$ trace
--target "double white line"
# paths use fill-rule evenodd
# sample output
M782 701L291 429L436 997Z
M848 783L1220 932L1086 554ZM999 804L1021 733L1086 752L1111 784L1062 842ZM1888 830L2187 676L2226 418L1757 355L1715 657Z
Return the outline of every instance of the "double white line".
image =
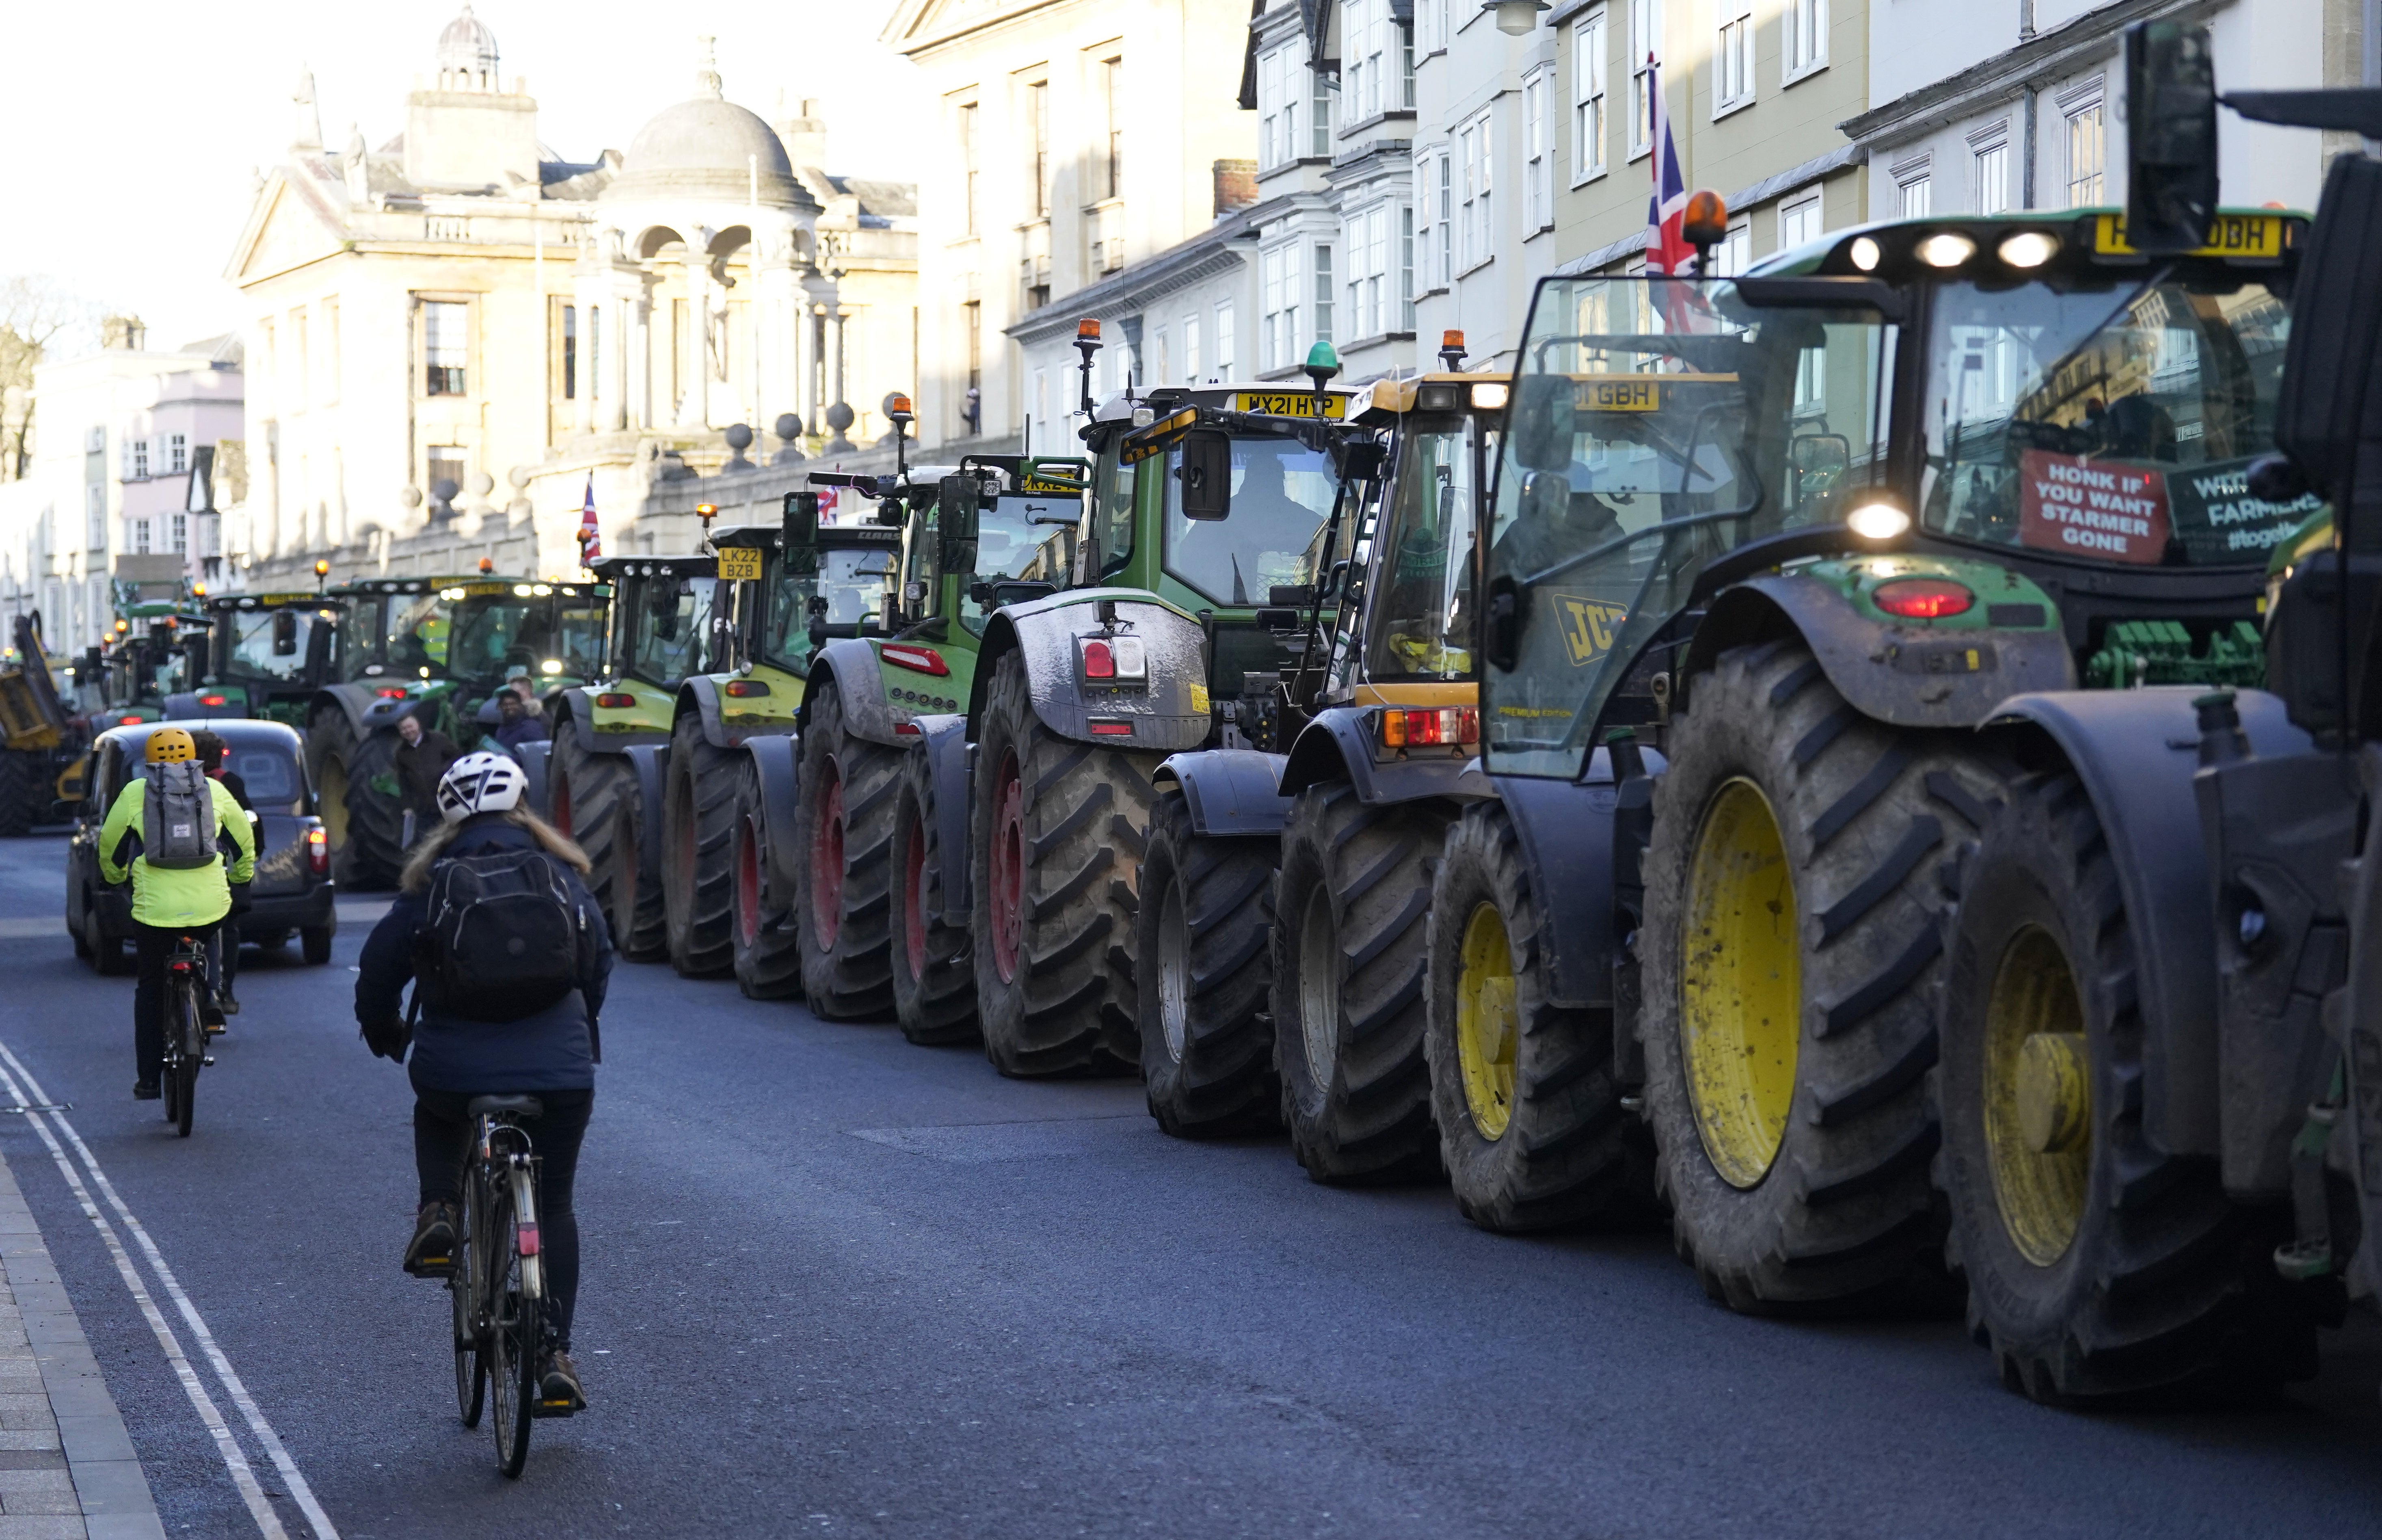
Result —
M295 1463L175 1277L147 1231L128 1207L82 1140L62 1114L30 1111L25 1116L43 1140L77 1202L93 1225L215 1446L265 1540L289 1540L238 1439L123 1243L117 1223L130 1236L227 1395L281 1477L316 1540L338 1540L338 1533ZM46 1104L47 1094L12 1050L0 1044L0 1083L20 1106ZM94 1187L117 1217L114 1224L92 1195ZM80 1161L81 1171L59 1141L60 1132Z

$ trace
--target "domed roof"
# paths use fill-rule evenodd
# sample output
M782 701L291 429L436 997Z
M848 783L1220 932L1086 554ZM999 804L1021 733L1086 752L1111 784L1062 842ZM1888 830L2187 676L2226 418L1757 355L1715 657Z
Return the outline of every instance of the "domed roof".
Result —
M497 43L491 30L474 16L468 3L441 32L437 46L438 69L494 73L498 66Z
M743 202L755 194L761 203L780 207L814 202L795 178L783 142L760 116L716 95L703 95L667 108L643 127L630 143L621 168L602 195L607 201L691 198Z

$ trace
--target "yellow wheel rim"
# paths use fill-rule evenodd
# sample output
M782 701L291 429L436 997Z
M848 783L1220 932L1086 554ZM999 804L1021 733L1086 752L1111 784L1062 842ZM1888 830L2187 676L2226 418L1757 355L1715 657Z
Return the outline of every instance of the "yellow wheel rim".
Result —
M349 837L347 799L349 779L345 764L337 757L327 757L320 768L318 788L319 812L324 825L328 849L344 849Z
M1795 1089L1801 1013L1799 908L1776 817L1760 788L1739 776L1724 784L1707 806L1690 864L1680 979L1682 1057L1701 1138L1713 1167L1732 1186L1750 1189L1767 1175L1782 1143Z
M2047 1267L2067 1253L2083 1217L2091 1155L2092 1106L2089 1056L2081 1003L2072 971L2058 942L2041 927L2029 926L2013 940L1999 963L1986 1007L1982 1084L1985 1144L1999 1215L2014 1247L2032 1265Z
M1455 1035L1467 1112L1480 1135L1492 1142L1501 1139L1511 1121L1516 1085L1516 1058L1519 1034L1516 998L1516 984L1506 931L1497 908L1484 901L1474 908L1462 936L1455 992Z

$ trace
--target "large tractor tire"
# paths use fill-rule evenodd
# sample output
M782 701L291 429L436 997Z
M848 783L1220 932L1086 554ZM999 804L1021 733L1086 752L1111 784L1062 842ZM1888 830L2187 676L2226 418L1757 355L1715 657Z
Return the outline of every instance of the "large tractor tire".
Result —
M2271 1256L2290 1237L2289 1210L2251 1211L2228 1201L2215 1157L2164 1155L2144 1134L2142 1107L2144 1034L2134 981L2133 922L2089 796L2064 772L2018 782L1964 863L1941 1015L1943 1061L1930 1077L1944 1133L1936 1171L1952 1210L1946 1258L1967 1277L1971 1330L1994 1351L2005 1384L2040 1400L2067 1401L2184 1384L2244 1387L2314 1373L2314 1342L2309 1309L2276 1274Z
M549 813L557 827L576 841L591 862L590 886L621 955L633 960L651 960L661 948L657 918L640 911L651 908L640 879L637 831L641 801L633 765L624 754L593 751L585 741L583 726L567 718L557 730L549 760Z
M971 823L972 949L987 1057L1002 1074L1020 1077L1132 1072L1139 1059L1134 947L1138 873L1152 796L1150 778L1160 755L1106 749L1058 737L1035 715L1024 657L1013 651L997 662L982 723Z
M794 911L779 896L778 906L771 908L766 877L769 841L759 769L749 752L732 755L733 813L731 829L732 972L742 993L752 999L789 998L802 993L801 968Z
M1954 735L1892 728L1860 715L1839 695L1800 642L1787 639L1732 649L1692 682L1688 711L1675 718L1646 856L1647 914L1641 935L1646 1105L1660 1151L1657 1179L1673 1210L1675 1241L1712 1296L1742 1312L1851 1301L1932 1306L1944 1297L1940 1222L1928 1171L1939 1138L1923 1083L1937 1053L1934 1003L1940 974L1944 863L1979 825L1999 782L1989 766Z
M890 940L892 833L902 751L855 737L847 730L839 691L832 681L817 686L807 699L807 722L801 735L795 918L804 991L813 1013L829 1019L881 1018L892 1007Z
M1437 805L1366 806L1347 781L1308 787L1295 798L1282 840L1272 948L1271 1009L1282 1113L1297 1159L1315 1181L1427 1181L1442 1172L1425 1051L1426 917L1431 901L1430 863L1436 859L1450 819Z
M347 891L394 887L404 862L402 801L374 783L393 782L398 736L393 729L359 735L346 711L334 707L317 712L309 724L306 747L313 760L335 885Z
M974 1043L980 1034L967 925L947 922L947 885L959 869L951 862L965 860L966 850L946 851L940 836L931 756L922 752L902 756L893 835L892 860L897 915L891 952L895 1018L908 1041L923 1045Z
M36 823L45 818L55 800L49 782L50 757L45 753L0 750L0 837L18 837L30 834Z
M1487 802L1467 809L1444 840L1428 919L1428 1027L1425 1044L1441 1153L1461 1211L1478 1226L1504 1233L1644 1221L1659 1211L1653 1190L1651 1137L1641 1118L1624 1106L1615 1072L1613 1011L1555 1005L1552 951L1582 941L1551 934L1540 915L1517 831L1501 805Z
M1160 793L1152 809L1140 879L1136 969L1143 1074L1150 1113L1168 1135L1189 1138L1261 1131L1277 1126L1280 1089L1273 1065L1273 1034L1269 1017L1275 864L1280 846L1276 837L1204 837L1195 832L1185 795L1180 789Z
M715 747L706 739L699 715L685 712L674 725L667 771L663 871L668 950L672 967L684 977L725 975L733 969L735 761L748 757Z

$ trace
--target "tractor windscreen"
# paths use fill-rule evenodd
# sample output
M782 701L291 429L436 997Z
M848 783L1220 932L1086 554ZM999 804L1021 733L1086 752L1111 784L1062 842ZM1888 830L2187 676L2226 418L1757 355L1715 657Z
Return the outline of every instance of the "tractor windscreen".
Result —
M1080 506L1076 499L1001 495L979 514L975 578L989 581L1001 580L1046 582L1062 588L1069 581L1076 531L1080 526ZM991 610L969 593L962 593L960 620L971 633L981 635Z
M1512 641L1514 667L1484 669L1484 723L1491 769L1503 773L1575 777L1584 768L1599 716L1643 645L1679 611L1703 567L1731 547L1791 528L1840 521L1855 492L1884 480L1894 331L1871 312L1756 307L1726 281L1659 277L1548 279L1539 287L1517 366L1513 408L1501 454L1485 589L1484 627Z
M229 629L229 644L223 669L227 678L276 685L301 683L305 676L313 628L333 628L338 624L336 611L289 606L252 610L217 610L215 624Z
M562 666L554 672L572 680L595 679L601 669L608 611L601 600L575 595L560 599L558 605L554 650L546 655Z
M2248 495L2247 466L2272 447L2271 428L2290 324L2285 303L2260 282L2195 268L2188 279L2173 270L2073 287L1945 285L1934 290L1925 397L1926 471L1922 505L1925 526L1949 536L2105 563L2210 567L2264 565L2270 548L2316 507L2314 499L2274 505Z
M1164 568L1215 605L1267 605L1271 587L1309 585L1316 582L1327 521L1333 504L1337 480L1327 454L1293 437L1235 436L1231 446L1232 483L1229 515L1222 519L1195 519L1181 512L1180 483L1181 447L1171 449L1165 457Z
M1369 674L1380 679L1451 680L1470 678L1475 642L1472 587L1476 533L1476 438L1468 419L1418 421L1405 434L1393 472L1393 491L1381 566L1380 591L1367 600L1374 614Z
M531 586L490 583L446 589L451 605L446 672L450 677L493 687L518 673L541 678L543 663L559 656L555 605L551 597L516 592Z
M770 576L775 586L763 615L758 648L763 656L796 667L813 651L809 634L815 598L825 600L824 622L830 625L873 625L881 614L887 582L897 555L890 546L863 549L831 548L819 551L817 574L790 574L782 562L771 562Z
M661 575L643 579L623 591L623 600L633 607L625 618L630 636L627 671L650 683L670 688L692 674L714 671L705 665L711 642L713 607L718 585L712 577Z

